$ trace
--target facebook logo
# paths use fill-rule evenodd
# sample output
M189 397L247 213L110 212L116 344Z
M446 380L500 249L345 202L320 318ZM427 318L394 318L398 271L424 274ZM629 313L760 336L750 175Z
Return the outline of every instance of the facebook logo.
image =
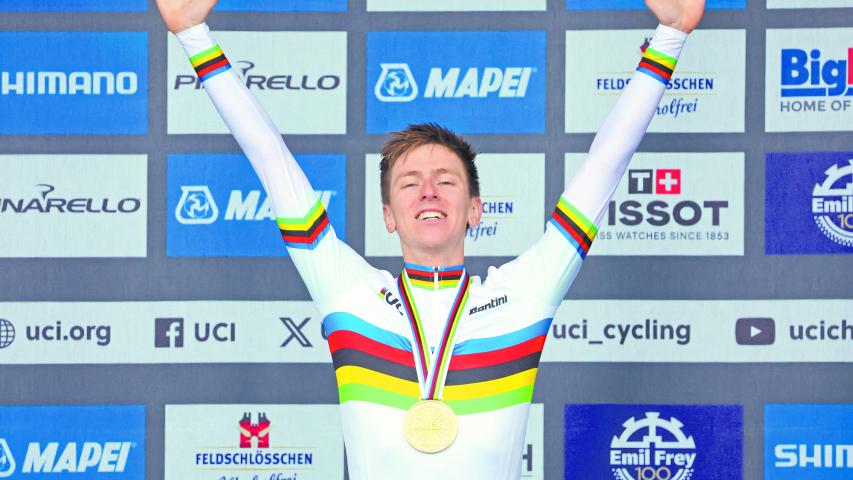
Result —
M183 318L155 318L155 348L182 348L184 345L184 322Z

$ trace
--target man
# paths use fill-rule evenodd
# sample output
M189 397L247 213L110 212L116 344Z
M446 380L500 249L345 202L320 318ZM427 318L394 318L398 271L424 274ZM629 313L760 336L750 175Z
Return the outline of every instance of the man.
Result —
M553 315L577 273L597 231L595 227L655 112L688 33L696 27L704 11L704 0L646 0L661 23L635 74L593 142L589 156L564 191L541 239L516 259L498 268L490 268L486 280L469 276L464 266L465 229L478 224L482 211L473 152L468 144L451 132L431 124L416 125L392 135L382 151L381 177L384 221L389 233L398 232L405 264L399 277L374 269L335 236L322 205L265 112L235 74L203 23L217 0L157 0L167 27L178 36L213 103L245 152L273 202L282 237L322 316L337 377L350 479L518 479L521 473L519 460L540 353Z

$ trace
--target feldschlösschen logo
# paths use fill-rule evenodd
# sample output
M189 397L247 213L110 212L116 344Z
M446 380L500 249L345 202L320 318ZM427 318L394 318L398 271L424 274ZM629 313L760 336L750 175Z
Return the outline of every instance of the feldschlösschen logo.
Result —
M270 437L271 423L264 412L258 413L258 421L253 424L250 412L245 412L239 422L240 439L239 448L255 448L264 449L270 447Z
M742 407L734 405L629 405L570 404L565 406L565 478L628 480L672 480L715 479L738 480L742 479Z
M829 239L844 246L853 247L853 158L851 158L846 165L831 165L826 171L826 177L822 183L815 184L812 197L812 210L816 224Z
M660 418L660 412L646 412L643 419L630 418L623 424L624 428L621 434L613 437L610 446L610 463L612 467L613 477L617 480L635 480L658 479L688 480L693 476L696 457L696 445L692 436L687 436L682 429L684 425L674 417L667 419Z

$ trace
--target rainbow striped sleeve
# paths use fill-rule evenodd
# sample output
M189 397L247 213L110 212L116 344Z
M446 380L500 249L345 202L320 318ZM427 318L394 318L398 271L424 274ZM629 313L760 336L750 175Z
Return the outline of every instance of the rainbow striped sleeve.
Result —
M569 242L577 251L581 258L585 258L594 239L598 231L596 226L566 200L561 196L555 209L549 221Z
M672 75L678 59L649 47L645 51L637 70L650 76L666 85L669 81Z
M288 248L314 249L326 234L330 228L328 217L322 202L318 200L305 216L300 218L278 218L277 221L283 240Z
M231 66L218 44L204 51L190 57L190 61L198 76L201 82L203 82L213 77L230 69Z

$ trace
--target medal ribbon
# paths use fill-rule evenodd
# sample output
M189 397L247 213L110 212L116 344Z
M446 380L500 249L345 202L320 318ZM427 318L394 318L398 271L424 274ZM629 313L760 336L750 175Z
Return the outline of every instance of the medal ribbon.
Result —
M448 368L458 324L464 312L464 307L468 298L470 278L465 270L460 281L458 290L451 308L435 355L431 358L420 317L412 296L408 276L404 270L398 279L398 286L403 305L412 330L420 383L421 395L423 399L440 400Z

